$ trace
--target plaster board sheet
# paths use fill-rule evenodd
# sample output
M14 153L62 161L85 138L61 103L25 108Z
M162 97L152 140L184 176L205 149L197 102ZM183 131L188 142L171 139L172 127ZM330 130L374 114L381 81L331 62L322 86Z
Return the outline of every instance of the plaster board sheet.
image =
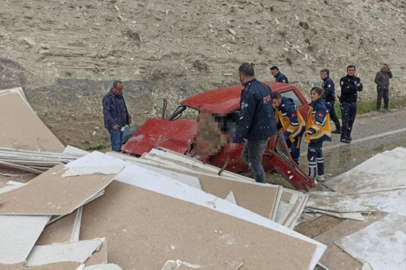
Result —
M115 177L115 180L140 188L145 192L148 190L165 196L163 198L168 196L175 199L191 203L206 208L255 224L303 241L312 245L315 249L308 247L312 252L311 261L309 269L313 269L319 259L325 250L325 246L313 240L298 233L288 229L270 220L260 216L252 212L199 190L154 172L133 164L126 163L126 167ZM115 158L107 155L95 155L91 160L96 164L103 162L113 162L113 159L119 160ZM91 203L92 204L104 199L109 193L107 188L105 196ZM82 219L86 219L87 215L91 215L91 213L85 211ZM136 205L143 205L139 203L142 199L135 197L137 201ZM136 207L131 203L125 202L131 207ZM120 217L126 216L120 211ZM81 234L84 230L83 220ZM160 210L166 211L168 206ZM74 161L80 163L79 160ZM95 221L99 219L91 219ZM132 224L135 222L128 222ZM168 220L165 225L169 222Z
M77 209L74 212L57 220L57 221L51 223L46 226L40 237L36 243L36 245L50 245L56 243L61 243L70 241L75 221L77 214Z
M197 189L202 190L201 184L200 183L199 178L185 174L179 173L172 171L154 167L149 166L145 167L146 166L141 165L142 167L153 170L158 173L164 175L177 181L181 182Z
M73 242L79 241L80 231L81 222L82 218L83 207L81 207L76 210L76 214L73 226L71 233L70 241Z
M64 150L63 153L66 154L79 155L83 156L88 154L91 153L82 149L78 148L68 145L67 145Z
M230 202L236 205L238 205L235 197L233 192L230 192L225 199L225 200Z
M282 190L281 186L264 185L252 185L247 183L236 181L221 179L214 177L199 176L200 182L204 191L223 199L225 199L231 191L238 200L238 205L264 217L270 219L276 209L278 195Z
M363 229L338 241L335 242L337 245L362 263L369 263L373 269L386 269L401 270L405 269L406 261L406 226L406 217L392 213L382 219Z
M279 205L285 208L290 208L286 211L281 209L282 214L279 218L279 223L283 225L288 227L295 226L303 211L308 198L308 195L301 192L284 188L282 193L278 207L279 209ZM289 205L290 207L285 206Z
M390 153L386 152L376 155L352 169L332 179L326 183L327 186L336 191L345 194L376 191L383 189L406 188L406 179L404 176L406 173L406 168L403 157L396 156ZM394 152L400 153L400 149Z
M67 166L65 166L69 168L62 176L63 177L79 176L83 175L102 174L109 175L118 173L123 169L124 165L108 165L106 166L85 166L70 168Z
M108 252L107 243L108 242L104 241L97 251L93 253L91 257L85 262L85 266L97 265L102 264L107 264L108 262Z
M39 245L35 246L26 261L26 266L38 266L45 265L53 263L68 262L75 262L84 263L103 243L104 239L94 239L92 240L82 241L41 246Z
M55 263L46 265L30 267L24 266L23 264L5 265L0 264L0 269L3 270L57 270L66 269L73 270L78 269L82 265L81 263L67 262L63 262L61 263Z
M118 158L136 165L151 169L155 169L157 168L166 170L197 177L202 176L216 177L219 178L231 180L254 184L258 184L253 179L245 178L250 180L248 181L244 179L229 178L222 175L220 176L216 173L215 175L213 172L197 171L184 166L186 165L184 163L183 166L167 161L163 160L161 161L167 163L165 164L161 163L151 160L144 158L137 158L122 154L119 153L109 152L107 155Z
M84 205L102 196L102 194L103 196L105 192L106 191L102 190L93 197L85 202L83 205ZM49 222L48 221L48 225L66 216L67 215L62 215L64 216L53 216Z
M61 176L67 169L60 165L51 169L30 181L28 184L15 190L0 195L3 204L0 208L0 215L45 215L62 216L71 213L100 192L112 181L115 175L103 175L99 174L62 178Z
M24 171L29 172L36 174L40 174L43 172L41 171L31 167L18 164L11 163L2 161L0 161L0 166L7 168L10 168Z
M206 164L194 158L186 156L170 150L166 149L153 149L149 152L152 154L160 156L163 158L168 159L174 162L178 163L178 162L202 169L206 171L209 171L215 174L217 174L219 170L220 169L210 164ZM227 171L223 171L223 175L228 177L233 178L250 181L252 181L252 179L243 176Z
M347 213L341 212L342 213L327 211L315 209L309 209L308 211L312 212L313 213L319 213L324 214L335 217L343 219L350 219L360 221L365 221L365 219L363 215L361 213L357 212L351 212Z
M0 95L0 135L1 141L0 146L16 149L21 149L39 151L61 152L65 149L63 145L38 117L26 101L17 93L10 92L6 94Z
M334 242L359 231L363 229L384 217L388 213L378 212L373 212L368 218L365 222L361 222L353 220L345 220L329 230L315 237L314 239L324 244L328 245L328 248L321 259L320 262L327 266L331 269L334 270L361 269L362 266L363 265L356 260L347 253L338 247Z
M345 195L340 193L334 192L328 192L323 191L319 192L309 192L309 199L307 202L306 207L309 208L335 212L342 213L352 212L369 213L376 208L367 205L363 205L362 201L355 199L361 195Z
M286 218L290 212L292 208L293 207L289 204L282 201L280 201L277 209L277 213L275 221L276 222L280 224L284 224L283 223L282 221L286 219Z
M270 265L275 265L277 269L292 269L307 268L310 263L315 246L262 226L251 223L256 217L267 223L271 221L261 217L228 202L224 201L228 209L235 207L247 213L247 221L216 211L225 207L219 205L220 199L211 196L210 204L203 207L195 203L187 202L172 197L117 181L113 181L106 190L106 195L84 207L81 235L81 239L90 239L96 235L103 235L108 239L109 251L109 262L118 264L124 269L161 269L165 262L174 258L180 258L184 261L206 266L215 269L236 270L233 266L235 262L243 260L245 265L253 269L266 269ZM184 194L194 190L201 194L203 192L182 184L179 191ZM155 180L143 177L147 182ZM137 253L137 261L132 258ZM187 195L196 198L195 194Z
M288 215L284 224L286 227L293 229L296 225L297 220L299 219L303 211L302 211L303 199L302 197L298 197L295 204L293 205L292 209Z
M96 265L93 265L84 267L83 270L118 270L122 270L122 268L116 264L100 264ZM83 269L76 269L78 270L82 270Z
M0 264L15 264L24 262L40 236L51 216L0 216Z
M6 185L6 186L0 188L0 194L6 193L13 190L17 189L21 186L10 185ZM1 204L1 200L0 202Z
M344 202L340 201L338 202L334 200L325 199L329 206L332 210L336 209L340 209L344 212L346 208L350 213L350 210L358 210L358 212L367 213L378 210L390 213L394 212L395 213L406 216L406 189L401 189L397 190L365 193L360 194L344 195L340 195ZM340 205L337 207L334 205L338 203ZM344 205L346 207L339 208ZM330 195L328 192L327 194L329 197ZM316 207L323 208L318 206ZM367 211L369 208L369 212Z

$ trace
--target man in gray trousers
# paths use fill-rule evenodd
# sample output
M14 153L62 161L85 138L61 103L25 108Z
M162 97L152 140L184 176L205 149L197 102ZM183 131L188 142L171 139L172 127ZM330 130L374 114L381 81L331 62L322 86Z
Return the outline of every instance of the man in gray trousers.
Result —
M376 107L377 111L380 111L382 97L384 101L384 107L385 111L389 111L388 104L389 106L389 86L390 80L392 77L392 73L388 64L384 64L381 70L377 73L375 78L375 82L377 85L377 102Z

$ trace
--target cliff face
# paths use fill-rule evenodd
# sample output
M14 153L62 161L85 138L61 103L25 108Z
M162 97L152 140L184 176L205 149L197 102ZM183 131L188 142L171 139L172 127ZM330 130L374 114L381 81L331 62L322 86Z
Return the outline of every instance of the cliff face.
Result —
M239 0L173 1L151 0L147 1L121 0L102 1L94 0L46 0L27 1L19 0L0 0L0 88L23 86L30 101L40 116L65 143L83 146L106 142L107 138L103 130L101 110L101 98L108 90L114 78L126 81L126 100L135 122L141 123L150 116L159 116L162 98L167 97L172 110L179 101L191 95L220 86L238 83L237 68L241 62L254 62L258 78L262 80L272 80L267 69L268 65L278 65L283 73L307 95L311 86L319 81L320 68L329 68L335 81L345 74L347 64L355 64L365 87L360 99L374 99L377 93L372 79L383 63L390 63L394 74L391 91L392 99L405 95L403 74L406 64L404 49L406 43L405 4L399 0L330 1L308 0L251 1Z

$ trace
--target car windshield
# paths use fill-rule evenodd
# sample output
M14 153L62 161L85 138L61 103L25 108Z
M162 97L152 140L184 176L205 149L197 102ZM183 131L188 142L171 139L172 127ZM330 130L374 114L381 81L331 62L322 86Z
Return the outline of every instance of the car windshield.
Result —
M281 92L281 96L284 97L289 98L293 100L297 107L301 107L303 105L296 93L292 90L287 90L289 91Z

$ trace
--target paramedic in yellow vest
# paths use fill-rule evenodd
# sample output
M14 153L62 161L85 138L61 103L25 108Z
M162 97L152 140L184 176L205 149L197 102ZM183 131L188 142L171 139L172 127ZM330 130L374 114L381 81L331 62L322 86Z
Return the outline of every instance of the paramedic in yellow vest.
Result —
M323 99L324 89L317 87L313 87L310 93L311 101L306 125L305 140L309 145L307 155L309 166L309 176L318 181L323 182L325 181L324 160L322 152L322 146L324 141L331 141L331 130L329 109L326 103Z
M300 160L300 147L305 128L305 122L303 118L297 109L296 105L292 99L286 97L282 97L280 93L273 92L272 96L273 100L273 105L275 109L275 118L277 126L281 129L286 143L289 149L292 158L298 165Z

